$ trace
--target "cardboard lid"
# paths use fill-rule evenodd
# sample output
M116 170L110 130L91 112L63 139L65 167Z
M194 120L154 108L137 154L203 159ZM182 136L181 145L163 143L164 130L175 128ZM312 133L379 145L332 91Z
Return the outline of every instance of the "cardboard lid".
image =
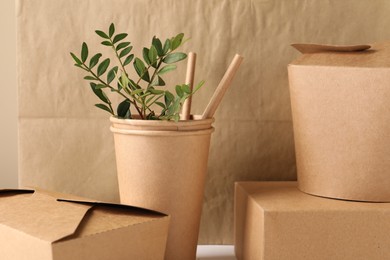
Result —
M390 67L390 42L388 43L383 43L368 45L359 45L339 46L327 45L305 44L293 44L292 46L302 53L302 55L291 63L291 65L305 65L347 67L377 68Z
M42 240L53 242L63 239L95 234L130 225L149 221L167 215L154 211L130 206L92 201L59 199L43 192L30 190L15 190L8 189L4 190L0 190L0 224L8 226Z
M380 211L383 210L390 211L390 203L373 203L349 201L325 198L317 196L309 195L300 191L297 186L297 182L293 181L281 181L277 182L236 182L235 185L241 188L253 199L259 204L264 211L269 212L285 212L308 211L321 211L325 210L330 211L334 210L337 211L361 211L376 210Z

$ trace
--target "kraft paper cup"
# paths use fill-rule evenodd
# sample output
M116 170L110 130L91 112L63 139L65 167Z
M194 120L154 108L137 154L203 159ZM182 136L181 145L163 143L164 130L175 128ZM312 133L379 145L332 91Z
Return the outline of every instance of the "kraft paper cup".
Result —
M111 117L111 130L114 134L119 187L121 203L148 208L169 214L171 218L165 259L195 259L203 197L211 134L215 129L211 126L213 119L200 120L200 116L195 116L195 120L179 121L181 122L138 120L127 120Z

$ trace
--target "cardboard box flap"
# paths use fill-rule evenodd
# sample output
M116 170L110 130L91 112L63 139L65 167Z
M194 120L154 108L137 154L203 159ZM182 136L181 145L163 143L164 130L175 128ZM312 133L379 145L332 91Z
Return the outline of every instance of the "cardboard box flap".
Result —
M37 191L25 189L0 189L0 213L0 224L4 225L45 241L52 242L74 237L73 234L89 235L95 232L99 232L137 223L149 221L167 215L163 213L143 208L127 205L86 200L72 196L68 199L64 198L56 199L64 194ZM85 223L90 220L96 222L92 229ZM95 219L90 219L92 214ZM128 218L131 212L132 218Z
M87 212L92 207L88 205L84 205L68 203L58 203L57 199L48 195L37 192L32 193L25 193L27 191L3 190L2 193L11 192L19 192L20 194L16 196L3 197L0 201L0 224L8 226L45 241L53 242L74 233Z
M293 47L303 54L308 53L330 52L348 52L363 51L371 48L371 46L369 45L334 45L316 44L296 43L290 45Z
M25 194L32 193L36 192L34 190L26 189L9 189L3 188L5 189L0 189L0 196L7 196L13 194Z
M123 209L134 212L135 211L151 214L158 216L167 216L167 214L149 209L128 205L113 203L85 200L80 200L68 199L60 198L62 199L57 199L57 201L62 202L69 202L78 204L82 205L86 205L92 207L97 207L102 206L100 207L118 208Z
M168 215L155 211L137 207L119 204L98 202L93 202L82 200L78 200L58 199L59 202L80 204L90 206L91 208L85 216L74 234L54 242L60 242L75 238L79 238L101 234L101 233L111 231L116 229L129 227L143 223L151 222L165 218L169 219Z
M385 68L390 67L390 42L386 43L367 45L334 46L330 45L302 44L293 44L294 49L295 48L303 54L291 63L290 65L307 65L324 66L347 67L377 68Z

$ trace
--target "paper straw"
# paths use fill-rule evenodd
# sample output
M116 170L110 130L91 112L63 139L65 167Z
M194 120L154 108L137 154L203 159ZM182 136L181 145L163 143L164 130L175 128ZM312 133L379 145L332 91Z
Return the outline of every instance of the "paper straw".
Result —
M195 71L196 61L196 53L190 52L188 55L186 78L185 84L189 85L192 92L193 88ZM182 109L181 118L179 119L183 120L189 120L190 118L191 107L192 99L192 94L190 97L186 99L184 103Z
M242 63L243 57L237 54L236 54L233 60L225 73L216 90L213 95L202 116L202 119L211 118L212 118L220 103L226 91L229 87L241 63Z

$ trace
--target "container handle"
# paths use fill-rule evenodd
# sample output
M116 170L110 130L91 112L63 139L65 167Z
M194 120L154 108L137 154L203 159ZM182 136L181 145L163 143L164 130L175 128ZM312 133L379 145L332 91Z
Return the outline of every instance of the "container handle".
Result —
M310 44L296 43L290 45L303 54L309 53L330 52L354 52L363 51L367 50L371 48L371 45L333 45L315 44Z

